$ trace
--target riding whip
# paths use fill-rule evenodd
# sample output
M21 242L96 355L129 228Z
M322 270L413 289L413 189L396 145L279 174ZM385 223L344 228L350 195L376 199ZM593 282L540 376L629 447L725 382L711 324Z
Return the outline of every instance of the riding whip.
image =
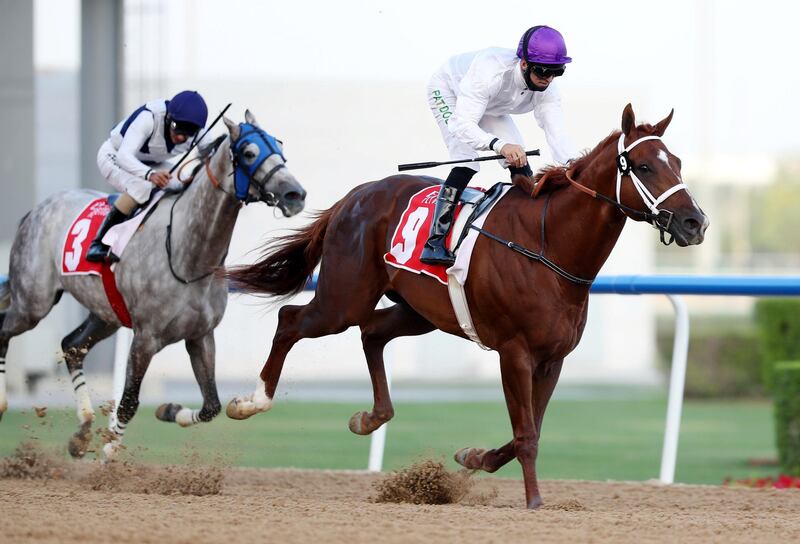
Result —
M478 162L492 160L503 159L504 155L495 155L491 156L481 157L471 159L454 160L441 162L429 162L411 163L398 165L398 170L403 171L429 168L444 165L460 163L474 162ZM536 156L540 155L540 150L536 149L524 152L526 156Z
M228 103L225 107L203 133L200 137L196 138L186 153L182 156L180 160L175 163L169 171L170 176L188 156L192 151L199 143L205 135L207 135L214 126L222 117L229 108L231 107L232 103Z

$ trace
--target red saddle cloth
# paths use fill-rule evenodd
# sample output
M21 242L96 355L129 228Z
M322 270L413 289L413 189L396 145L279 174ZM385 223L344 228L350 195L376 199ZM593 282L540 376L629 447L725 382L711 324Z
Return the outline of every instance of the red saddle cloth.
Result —
M391 241L390 250L384 256L385 262L392 266L420 274L425 274L435 278L445 286L448 282L445 265L430 265L420 262L419 258L430 231L431 224L433 219L435 206L441 186L437 185L423 189L412 196L396 228ZM446 239L447 247L450 247L450 241L453 234L451 230ZM454 219L462 209L463 204L459 202Z
M86 261L85 256L89 247L109 210L110 206L105 198L98 198L87 205L75 219L67 232L63 246L61 261L61 275L80 275L93 274L101 277L107 297L111 306L124 326L131 327L131 319L125 302L117 288L114 274L109 264Z

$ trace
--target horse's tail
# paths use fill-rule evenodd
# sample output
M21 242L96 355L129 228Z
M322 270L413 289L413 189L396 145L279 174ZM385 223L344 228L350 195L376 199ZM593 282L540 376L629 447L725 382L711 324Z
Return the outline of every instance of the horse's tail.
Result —
M324 238L331 218L341 205L343 200L326 210L317 213L313 222L289 235L283 236L270 241L263 248L262 259L253 264L233 267L226 271L226 275L235 290L252 294L281 297L292 296L302 291L317 265L321 260Z

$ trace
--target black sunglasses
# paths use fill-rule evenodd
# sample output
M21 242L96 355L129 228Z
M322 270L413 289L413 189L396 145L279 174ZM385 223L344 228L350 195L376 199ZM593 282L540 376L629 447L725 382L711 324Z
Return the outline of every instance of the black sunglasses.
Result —
M536 76L541 78L546 79L550 77L559 77L563 75L565 71L565 65L547 66L532 64L531 70Z
M199 127L195 124L172 120L170 123L171 130L177 134L181 135L190 136L194 136L199 131Z

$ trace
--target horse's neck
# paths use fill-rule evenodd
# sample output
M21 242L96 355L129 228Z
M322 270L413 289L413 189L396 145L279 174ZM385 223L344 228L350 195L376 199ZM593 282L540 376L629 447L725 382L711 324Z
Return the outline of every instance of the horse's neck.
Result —
M225 141L210 160L210 168L225 190L215 187L209 179L205 165L200 169L192 182L175 206L172 233L172 243L175 258L183 258L192 260L192 268L203 269L219 265L228 250L239 208L239 203L231 194L232 188L227 188L231 166L228 155L228 145Z
M553 239L553 246L566 249L563 256L563 266L572 273L580 277L590 279L596 277L616 244L625 224L626 217L619 209L600 199L593 198L584 192L568 187L558 199L554 199L552 210L548 212L548 246ZM615 200L616 172L615 152L611 149L606 149L590 162L575 181Z
M523 223L530 249L538 250L544 242L544 255L571 274L586 279L593 279L607 260L621 233L625 223L625 216L611 205L572 187L566 187L552 194L546 210L545 227L545 240L541 241L541 215L537 212L535 221L531 221L531 215L526 213L516 214L517 220ZM613 151L602 152L584 168L576 181L614 199L616 169ZM541 212L544 207L544 202L537 202L537 209ZM540 201L549 197L541 195ZM518 231L523 227L519 226L513 230Z

